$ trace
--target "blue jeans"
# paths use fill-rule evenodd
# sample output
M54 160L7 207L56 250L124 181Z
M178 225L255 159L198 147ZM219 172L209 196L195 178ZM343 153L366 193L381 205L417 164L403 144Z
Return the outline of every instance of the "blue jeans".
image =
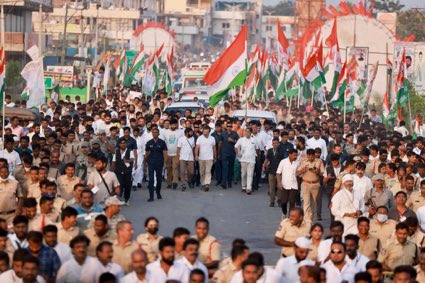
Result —
M149 190L149 198L152 199L154 198L154 192L156 191L157 196L160 195L160 194L162 179L163 162L161 163L154 163L152 164L148 163L148 170L149 182L148 186ZM155 177L156 175L156 185L154 188Z
M227 185L231 184L233 177L234 168L235 162L235 155L223 155L222 158L222 183Z

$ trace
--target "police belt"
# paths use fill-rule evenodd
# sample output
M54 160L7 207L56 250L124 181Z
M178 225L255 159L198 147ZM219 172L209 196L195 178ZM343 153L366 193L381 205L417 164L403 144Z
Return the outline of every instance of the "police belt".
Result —
M15 213L16 209L8 211L0 212L0 215L8 215L14 213Z

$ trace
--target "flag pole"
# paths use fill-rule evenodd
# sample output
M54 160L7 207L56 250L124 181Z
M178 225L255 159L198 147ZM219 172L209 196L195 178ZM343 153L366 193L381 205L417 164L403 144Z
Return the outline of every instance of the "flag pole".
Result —
M5 41L5 22L4 9L4 5L3 2L0 6L1 6L0 17L1 15L1 45L3 49L3 53L2 56L4 55L3 61L4 60L6 60ZM5 130L5 116L6 118L5 111L5 93L6 91L4 87L4 91L2 99L2 139L3 151L5 148L4 136ZM6 67L4 70L4 79L3 84L5 84L6 72Z
M314 98L314 89L312 85L313 84L310 84L311 98L311 105L313 108Z
M347 90L344 92L343 96L344 94L344 103L343 116L344 114L343 121L345 125L346 119L346 93L345 93Z
M409 122L410 130L410 131L413 135L412 119L411 105L411 101L410 94L409 95L408 108L409 114L409 118L410 124Z

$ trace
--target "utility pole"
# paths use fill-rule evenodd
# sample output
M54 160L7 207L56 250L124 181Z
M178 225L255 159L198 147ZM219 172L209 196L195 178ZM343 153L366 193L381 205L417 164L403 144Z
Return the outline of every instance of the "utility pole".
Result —
M67 32L68 14L68 0L65 4L65 13L64 24L64 28L62 44L62 51L61 64L64 65L65 65L66 48L67 42Z
M5 22L4 9L4 5L2 2L1 7L1 12L0 16L1 26L1 46L4 47L5 47Z
M98 33L99 27L98 29L99 24L98 20L99 16L99 5L96 5L97 13L95 25L95 50L94 59L92 65L95 66L97 65L98 57Z
M39 7L40 25L39 29L40 28L38 36L39 57L40 59L43 53L43 42L42 38L43 28L43 20L42 9L42 5L40 2Z

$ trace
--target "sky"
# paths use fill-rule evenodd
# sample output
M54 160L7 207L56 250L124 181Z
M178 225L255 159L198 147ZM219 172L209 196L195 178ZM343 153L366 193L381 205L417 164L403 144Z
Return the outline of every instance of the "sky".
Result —
M405 6L410 8L414 7L417 8L422 7L420 8L425 8L425 1L423 0L400 0L400 3L405 5ZM282 0L263 0L263 3L266 5L273 5L281 1ZM327 0L327 4L333 4L333 5L337 4L342 1L340 0ZM359 2L356 0L350 1L354 3Z

